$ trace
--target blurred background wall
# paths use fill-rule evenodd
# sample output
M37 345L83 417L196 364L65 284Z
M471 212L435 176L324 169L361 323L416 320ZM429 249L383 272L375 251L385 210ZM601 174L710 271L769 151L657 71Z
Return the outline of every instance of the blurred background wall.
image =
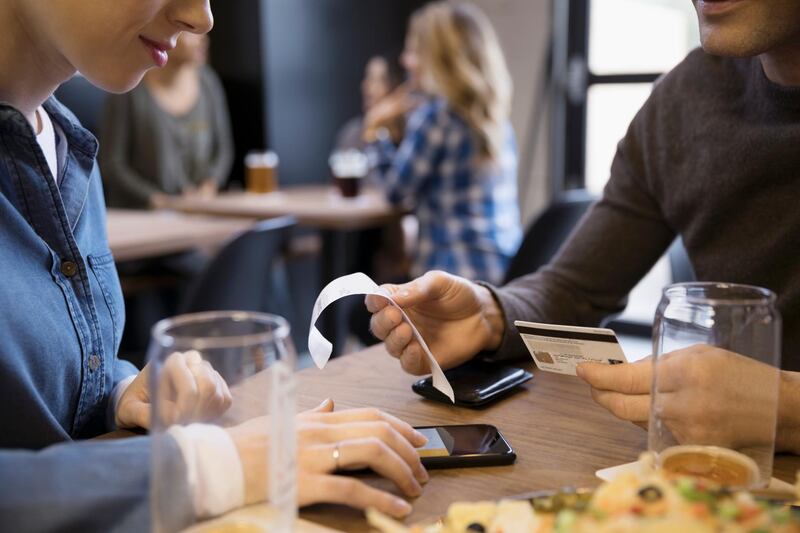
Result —
M519 192L523 225L527 226L534 216L549 202L552 192L549 168L550 164L549 157L547 99L547 65L552 27L551 0L474 0L486 12L497 30L507 60L514 84L514 95L512 107L512 120L520 150Z
M324 182L330 180L327 159L337 131L347 120L361 113L360 84L366 63L370 56L378 53L396 55L400 53L409 14L425 2L419 0L261 0L262 39L265 51L263 63L266 74L264 90L266 106L266 126L270 147L281 156L281 178L294 184Z

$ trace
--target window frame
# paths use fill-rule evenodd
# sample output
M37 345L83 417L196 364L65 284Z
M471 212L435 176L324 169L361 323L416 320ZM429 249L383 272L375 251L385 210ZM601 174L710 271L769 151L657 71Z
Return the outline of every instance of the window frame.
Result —
M589 53L591 0L553 0L554 18L554 31L552 64L553 68L552 76L557 88L552 129L553 147L552 172L555 192L586 188L587 115L588 97L589 90L592 86L608 84L637 84L654 82L665 72L595 74L589 68Z

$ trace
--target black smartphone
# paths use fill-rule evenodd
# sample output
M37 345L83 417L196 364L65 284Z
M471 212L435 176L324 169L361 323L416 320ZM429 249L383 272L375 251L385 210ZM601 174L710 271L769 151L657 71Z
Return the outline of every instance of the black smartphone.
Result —
M419 427L415 428L427 437L428 443L422 448L418 449L422 464L427 468L450 468L506 465L514 463L516 459L516 454L503 436L495 426L483 424L473 424L469 425L433 426Z
M533 378L531 373L519 368L481 360L473 360L445 372L447 378L453 388L456 405L473 408L482 407L512 392L520 385ZM414 392L426 398L451 404L450 399L434 388L430 377L415 382L411 387Z

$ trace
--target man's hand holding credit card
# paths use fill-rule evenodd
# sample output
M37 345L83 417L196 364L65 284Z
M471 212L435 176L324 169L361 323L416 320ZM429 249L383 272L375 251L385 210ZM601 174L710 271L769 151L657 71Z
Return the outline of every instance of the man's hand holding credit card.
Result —
M570 375L576 375L577 364L588 362L610 364L620 364L628 362L613 330L602 328L596 328L547 324L522 321L515 321L515 325L538 368L544 371Z

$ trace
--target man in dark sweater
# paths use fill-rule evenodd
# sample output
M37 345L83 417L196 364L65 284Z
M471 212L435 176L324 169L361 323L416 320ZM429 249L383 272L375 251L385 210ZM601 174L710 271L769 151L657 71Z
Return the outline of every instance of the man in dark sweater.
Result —
M795 0L694 0L700 22L702 45L659 82L620 143L602 199L591 210L549 266L498 289L434 271L401 287L390 287L445 368L460 364L482 351L493 351L499 359L527 354L512 324L516 319L591 326L624 308L627 294L659 258L678 234L682 237L699 280L759 285L775 291L784 326L777 448L800 453L800 311L800 117L800 3ZM594 398L620 417L637 422L648 420L651 364L582 365L578 374L591 385ZM746 422L745 405L725 383L747 383L746 390L757 390L759 383L748 366L732 362L721 350L704 347L720 357L686 357L686 364L699 367L685 374L700 377L690 384L692 405L701 407L710 396L733 411L727 417ZM398 311L377 298L368 298L374 332L409 373L422 373L428 370L420 348ZM689 410L681 414L688 431L713 429L720 424ZM776 382L765 375L763 382L774 391Z

